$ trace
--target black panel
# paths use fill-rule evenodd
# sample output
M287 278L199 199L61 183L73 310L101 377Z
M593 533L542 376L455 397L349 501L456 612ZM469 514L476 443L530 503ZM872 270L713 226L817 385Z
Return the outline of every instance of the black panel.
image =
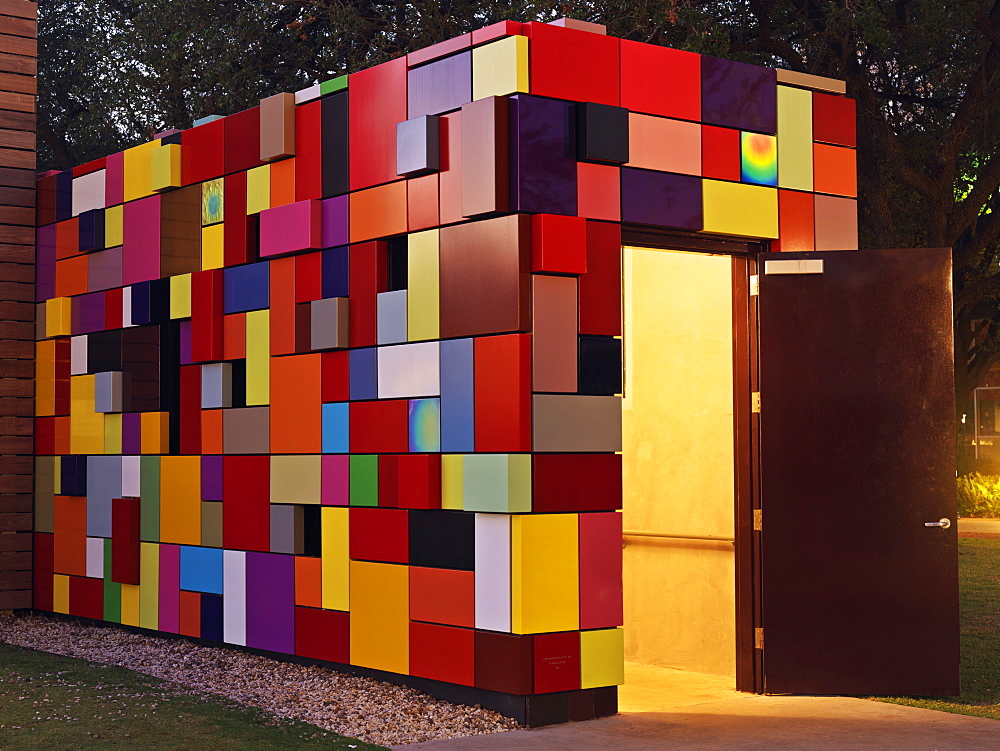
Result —
M122 371L122 330L113 330L111 331L100 331L89 334L87 341L87 369L88 373L115 371Z
M303 522L304 542L303 555L309 557L320 557L322 553L321 544L321 514L322 506L305 504L303 507Z
M162 323L169 320L170 280L168 278L136 283L131 286L131 323L138 326L153 323Z
M60 465L60 494L67 496L87 496L87 457L80 455L61 456Z
M627 109L608 105L592 103L575 104L578 131L577 144L579 160L611 163L625 163L629 161L629 114Z
M223 641L223 599L221 595L202 593L201 598L201 638L216 641Z
M104 210L99 209L84 212L79 215L79 251L84 252L103 249L105 244L105 215Z
M323 196L328 197L346 194L349 190L349 141L348 92L344 91L322 99L322 164Z
M597 395L613 395L622 393L622 359L621 340L611 336L580 335L579 339L578 390L580 394Z
M410 565L435 568L466 570L474 570L475 548L475 514L458 511L426 510L410 510L409 515Z
M388 291L405 290L408 285L408 243L406 235L388 239Z

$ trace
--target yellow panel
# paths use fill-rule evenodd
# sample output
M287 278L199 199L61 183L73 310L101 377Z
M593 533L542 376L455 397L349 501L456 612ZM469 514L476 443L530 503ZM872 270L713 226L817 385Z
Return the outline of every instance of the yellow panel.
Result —
M778 123L777 128L778 167L778 187L809 191L813 189L812 91L782 86L777 86Z
M158 605L159 593L159 544L142 542L140 546L140 573L139 598L139 625L144 628L159 629Z
M67 297L58 297L46 300L45 317L45 328L47 337L62 336L72 336L72 329L71 300Z
M502 96L519 92L529 93L529 39L524 36L512 36L473 49L473 99L477 100L489 96Z
M703 180L704 232L752 238L778 238L778 210L777 189L770 187L709 180Z
M61 457L54 457L54 487L53 492L60 495L62 494L61 485Z
M36 343L35 378L35 414L39 416L50 416L55 414L55 342L51 340L43 340Z
M202 270L222 268L224 264L224 224L220 223L202 228Z
M406 675L409 671L409 595L409 566L352 561L350 565L351 590L350 607L351 616L350 643L350 663L355 665L388 671Z
M734 533L734 483L732 299L732 260L723 256L626 248L624 255L625 397L623 404L623 520L625 529L731 538ZM735 671L735 560L731 543L632 538L623 552L626 653L630 661L727 675Z
M122 414L116 413L104 413L104 453L111 455L122 454Z
M248 215L258 213L271 207L270 188L270 165L265 165L247 171L247 206L246 210Z
M69 613L69 577L65 575L55 574L53 577L53 612L67 614Z
M162 191L172 188L181 187L181 144L162 144L150 152L151 176L151 188L155 191Z
M583 631L580 635L581 661L581 689L619 685L624 684L624 633L622 629L609 629L607 630Z
M259 310L246 312L246 406L269 405L270 358L269 339L269 310Z
M345 507L322 507L321 512L321 558L322 608L346 611L350 608L349 594L350 590L349 525L349 509Z
M104 414L95 412L94 393L95 376L91 375L71 376L70 393L71 398L70 409L70 454L104 454Z
M166 454L169 450L169 414L165 412L142 412L140 420L140 440L141 454Z
M442 509L462 510L464 502L463 489L464 485L463 454L445 454L441 456L442 488Z
M160 147L160 142L156 140L140 145L124 151L124 201L126 202L153 194L151 160L151 153Z
M536 515L517 515L512 517L512 632L520 634L577 630L579 622L578 514L540 514Z
M437 229L410 234L408 239L407 336L410 341L435 339L439 338L439 238Z
M105 248L111 248L123 245L123 205L117 205L105 209Z
M121 606L121 625L140 626L140 586L131 584L120 584Z
M270 460L270 499L272 503L300 503L319 504L321 500L321 478L322 468L320 455L271 455Z
M167 543L201 545L201 456L165 456L161 458L160 479L160 541Z
M173 319L182 319L191 317L191 274L190 273L170 277L170 317Z

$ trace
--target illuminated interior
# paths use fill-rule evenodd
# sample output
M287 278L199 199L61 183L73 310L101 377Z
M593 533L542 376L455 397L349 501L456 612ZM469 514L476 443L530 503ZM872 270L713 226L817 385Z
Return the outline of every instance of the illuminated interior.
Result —
M722 675L735 675L735 630L734 537L734 459L732 305L732 259L727 256L625 247L623 260L625 385L623 408L624 510L625 546L624 557L625 653L628 661ZM676 538L657 535L678 535L726 538L721 541Z

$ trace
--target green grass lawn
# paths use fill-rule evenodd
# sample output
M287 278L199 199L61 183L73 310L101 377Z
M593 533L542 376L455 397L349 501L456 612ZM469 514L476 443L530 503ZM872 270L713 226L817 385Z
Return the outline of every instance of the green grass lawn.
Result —
M961 621L961 670L962 692L961 697L871 697L880 701L990 718L1000 719L1000 539L959 539L959 566Z
M125 669L21 648L0 643L0 748L33 749L69 748L78 749L102 749L113 746L147 749L182 749L210 747L214 749L297 749L302 747L366 751L384 748L334 734L308 724L288 720Z

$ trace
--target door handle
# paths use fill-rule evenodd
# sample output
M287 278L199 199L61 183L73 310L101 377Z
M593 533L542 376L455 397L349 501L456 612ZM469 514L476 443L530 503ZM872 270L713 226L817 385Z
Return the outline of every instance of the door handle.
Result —
M950 527L952 522L947 518L943 518L938 521L934 522L928 522L924 523L924 527L936 527L946 529Z

